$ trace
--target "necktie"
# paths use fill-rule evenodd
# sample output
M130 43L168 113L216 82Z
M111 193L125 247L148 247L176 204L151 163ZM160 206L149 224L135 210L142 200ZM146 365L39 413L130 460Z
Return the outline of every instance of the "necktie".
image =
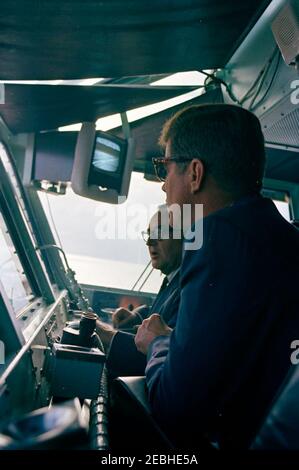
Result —
M161 285L159 292L163 291L167 286L169 283L167 276L165 276Z
M160 288L158 292L155 300L151 307L150 311L150 315L152 313L157 313L161 304L162 304L164 300L164 296L163 292L166 288L169 282L167 276L165 276L162 283Z

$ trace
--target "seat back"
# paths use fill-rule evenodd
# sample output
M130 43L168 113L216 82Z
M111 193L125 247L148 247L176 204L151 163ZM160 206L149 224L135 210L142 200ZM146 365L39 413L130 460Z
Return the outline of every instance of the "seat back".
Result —
M299 450L299 364L292 366L284 383L268 414L266 419L255 439L251 448L265 450L280 450L284 449L295 450Z
M169 451L173 450L173 446L156 422L153 418L148 400L145 377L120 377L114 379L111 385L110 440L111 446L120 449L120 445L123 449L152 450L158 450Z

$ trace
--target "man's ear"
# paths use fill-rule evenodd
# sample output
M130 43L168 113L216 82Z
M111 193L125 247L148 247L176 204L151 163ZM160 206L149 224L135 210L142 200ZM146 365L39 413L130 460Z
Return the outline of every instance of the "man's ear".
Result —
M191 189L191 193L194 194L200 190L202 188L205 172L204 166L201 160L197 159L193 159L190 164L189 166L189 170L191 178L190 189Z

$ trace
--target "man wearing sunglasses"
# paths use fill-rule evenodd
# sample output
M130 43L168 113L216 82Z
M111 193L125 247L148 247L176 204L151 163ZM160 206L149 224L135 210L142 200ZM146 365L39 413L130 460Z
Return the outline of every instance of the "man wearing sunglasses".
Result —
M154 214L150 221L149 226L147 231L142 233L143 238L148 248L153 268L160 270L165 276L161 287L152 306L150 308L143 306L131 311L123 308L117 309L113 317L113 323L116 328L127 328L139 324L153 312L158 312L161 316L162 321L165 328L174 328L176 322L179 300L179 273L182 255L182 240L181 233L174 233L173 228L169 226L169 217L166 206L161 206L158 212ZM110 371L113 376L140 375L144 375L146 360L145 356L137 350L134 340L134 335L123 331L118 331L110 326L97 321L97 332L100 336L108 353L107 360L107 365Z
M183 211L184 205L191 205L193 231L203 230L203 243L199 249L185 251L180 274L181 294L176 328L172 331L166 329L156 313L144 320L135 337L137 349L147 355L146 380L153 413L163 430L177 448L199 449L203 436L221 448L247 448L258 429L265 414L290 367L290 346L293 340L299 338L298 291L299 279L299 232L280 215L272 201L261 196L265 157L263 135L259 121L253 114L239 107L225 104L194 106L179 112L165 124L160 141L165 149L165 159L154 160L157 175L163 183L163 188L169 208L176 203ZM196 204L202 204L203 218L196 220Z

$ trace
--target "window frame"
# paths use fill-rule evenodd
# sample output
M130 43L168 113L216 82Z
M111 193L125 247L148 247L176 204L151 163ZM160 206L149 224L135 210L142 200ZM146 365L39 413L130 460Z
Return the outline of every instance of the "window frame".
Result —
M38 297L43 297L47 304L53 303L55 299L51 284L37 254L36 249L33 243L34 238L32 232L30 235L24 220L25 215L21 213L20 207L16 199L17 195L13 187L0 156L0 209L9 233L24 270L36 299ZM10 158L10 154L6 151L8 158ZM6 150L5 144L4 149Z

